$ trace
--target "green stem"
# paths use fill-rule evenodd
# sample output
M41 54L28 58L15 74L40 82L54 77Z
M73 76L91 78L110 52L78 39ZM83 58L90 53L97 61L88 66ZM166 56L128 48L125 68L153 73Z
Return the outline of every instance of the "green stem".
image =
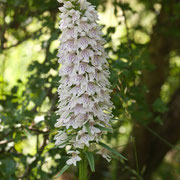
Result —
M84 153L82 151L81 156L82 159L79 163L79 180L87 180L87 160Z

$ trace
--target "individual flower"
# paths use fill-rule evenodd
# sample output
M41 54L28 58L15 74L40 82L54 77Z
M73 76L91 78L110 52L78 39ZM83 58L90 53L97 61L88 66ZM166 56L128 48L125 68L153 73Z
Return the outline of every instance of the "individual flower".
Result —
M63 148L67 145L70 145L72 151L68 151L68 154L72 154L72 158L67 161L68 165L72 164L76 166L76 162L81 160L78 155L80 151L86 147L87 149L99 142L106 131L102 131L103 126L111 129L110 120L112 117L111 111L113 107L110 97L111 90L110 89L109 76L110 74L108 68L107 55L104 49L105 40L102 37L101 27L97 23L98 19L98 15L94 7L86 0L57 0L64 5L58 9L61 11L60 17L61 19L59 27L62 32L60 39L61 45L60 43L58 55L59 59L58 62L62 65L59 74L61 77L60 84L58 88L59 102L57 113L59 117L55 125L60 131L55 137L56 143L55 141L56 146ZM102 155L108 159L108 156ZM101 127L101 129L97 127Z
M72 163L75 167L76 166L76 162L80 161L82 159L77 155L80 154L79 151L68 151L67 154L71 154L72 156L70 159L66 161L67 165L72 165Z
M108 155L105 149L102 149L96 152L96 154L98 154L103 155L101 156L109 162L111 161L111 156Z

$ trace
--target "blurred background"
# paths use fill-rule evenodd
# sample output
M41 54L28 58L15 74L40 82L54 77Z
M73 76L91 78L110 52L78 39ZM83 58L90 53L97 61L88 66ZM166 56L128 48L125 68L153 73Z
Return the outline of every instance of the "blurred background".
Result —
M98 180L128 180L132 179L159 180L180 180L180 50L180 1L174 0L89 0L92 4L96 6L99 13L100 23L103 27L104 37L107 41L105 48L109 55L109 67L111 72L112 94L112 100L115 106L113 113L115 117L113 122L114 132L104 137L105 142L128 158L128 162L115 158L109 163L96 156L96 170L93 174L89 172L89 179ZM62 5L54 0L0 0L0 180L7 180L25 179L34 180L50 180L57 174L64 165L67 159L64 150L55 148L53 138L56 133L54 125L57 118L55 114L58 102L57 91L59 78L58 74L57 49L59 45L60 30L58 28L59 16L58 7ZM57 179L62 180L77 180L77 168L72 168L62 176Z

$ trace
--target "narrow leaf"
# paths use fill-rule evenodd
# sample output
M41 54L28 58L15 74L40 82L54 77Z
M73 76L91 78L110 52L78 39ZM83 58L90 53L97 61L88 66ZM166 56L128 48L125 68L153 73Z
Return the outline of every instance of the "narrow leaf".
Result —
M65 145L69 142L70 138L69 140L67 140L62 143L57 146L60 147L61 147Z
M127 158L125 157L117 151L116 150L101 142L99 142L99 146L100 145L108 150L112 153L120 157L125 160L127 160Z
M113 132L113 130L109 128L98 125L94 126L96 127L103 131L107 131L111 133Z
M125 121L127 120L119 119L112 119L110 120L117 121Z
M73 137L71 136L69 137L62 143L57 146L60 147L64 145L68 144L69 140Z
M92 135L90 129L89 123L87 123L86 122L85 127L89 135Z
M60 171L56 177L54 178L57 178L61 176L70 166L69 165L65 165Z
M95 165L94 160L94 156L92 152L85 152L87 158L92 172L95 172Z

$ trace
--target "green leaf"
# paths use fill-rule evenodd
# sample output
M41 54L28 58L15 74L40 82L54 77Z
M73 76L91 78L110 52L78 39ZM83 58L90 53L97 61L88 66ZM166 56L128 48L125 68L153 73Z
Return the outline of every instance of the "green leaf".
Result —
M69 165L65 165L60 171L56 177L54 178L57 178L61 176L70 166Z
M87 123L86 122L85 127L89 135L92 135L90 129L89 123Z
M153 110L156 112L163 113L167 111L169 109L165 106L167 105L159 98L157 99L156 100L153 104Z
M95 167L94 156L92 152L85 152L87 158L92 172L95 172Z
M99 142L99 146L100 145L111 152L112 153L116 155L125 160L127 160L127 158L125 157L117 151L116 150L101 142Z
M110 119L113 121L125 121L127 120L121 119Z
M115 33L116 28L114 27L109 27L107 30L107 34L113 33L111 34Z
M94 126L103 131L107 131L111 133L113 132L113 130L109 128L98 125L96 125Z
M160 124L161 125L163 125L163 121L161 117L159 116L158 116L153 120L156 122Z
M16 168L16 162L12 159L7 159L2 162L5 164L5 172L9 177L11 175L15 172Z
M61 146L64 145L68 143L71 138L72 140L72 138L74 135L70 136L64 141L64 142L57 146Z

